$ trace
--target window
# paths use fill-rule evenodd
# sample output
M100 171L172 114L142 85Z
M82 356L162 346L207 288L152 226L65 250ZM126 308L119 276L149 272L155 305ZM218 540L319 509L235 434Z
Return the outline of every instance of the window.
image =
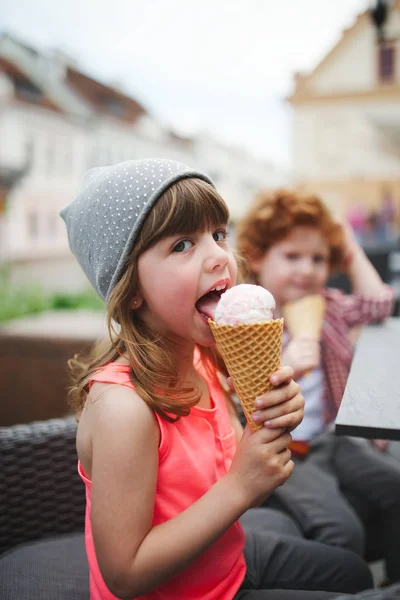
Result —
M18 95L28 101L36 103L40 102L42 98L42 94L41 90L28 80L24 79L14 78L14 84L17 95Z
M378 78L380 82L385 83L389 83L394 81L395 76L396 49L393 43L388 42L378 45Z
M125 106L116 98L110 97L106 97L101 99L101 103L103 108L106 112L108 114L118 118L123 118L125 111Z

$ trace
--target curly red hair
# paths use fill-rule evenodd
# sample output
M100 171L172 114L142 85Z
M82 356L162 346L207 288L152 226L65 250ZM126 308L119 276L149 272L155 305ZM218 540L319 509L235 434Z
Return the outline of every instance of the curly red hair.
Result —
M245 260L261 258L273 245L282 240L297 226L308 226L317 228L322 234L329 246L330 252L329 261L331 273L339 270L345 265L345 255L344 232L342 226L334 220L333 216L319 197L314 195L304 195L285 189L272 192L263 192L257 196L246 216L239 223L237 229L237 249L239 253Z

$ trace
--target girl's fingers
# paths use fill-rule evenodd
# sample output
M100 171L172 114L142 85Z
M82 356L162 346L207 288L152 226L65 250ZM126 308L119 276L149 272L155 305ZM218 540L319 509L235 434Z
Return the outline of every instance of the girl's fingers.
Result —
M279 453L279 455L278 455L281 460L282 465L286 465L291 459L292 454L291 453L290 449L286 447L286 448Z
M283 366L270 377L270 381L274 386L278 386L284 383L289 383L292 379L294 374L294 370L289 366Z
M292 424L288 425L287 428L288 432L290 433L298 427L303 420L304 415L304 411L302 410L293 414L292 420Z
M301 389L299 385L292 380L285 385L260 396L255 399L255 405L256 409L263 409L284 403L301 393Z
M273 441L269 442L268 446L268 450L278 454L283 451L288 447L292 440L290 433L286 432L285 432Z
M263 410L258 410L252 414L252 417L255 422L269 421L281 417L287 416L296 411L304 409L304 400L302 394L296 394L296 396L291 398L285 402L267 408Z
M279 428L273 429L261 428L252 434L252 439L253 443L268 444L277 439L283 435L288 435L286 428Z
M293 368L289 366L282 366L279 370L272 374L270 378L271 383L276 387L290 382L293 378L294 372ZM234 385L231 377L229 376L226 381L229 387L233 390L236 390Z
M303 408L296 411L284 416L273 419L268 420L264 422L264 426L269 429L273 429L277 428L280 429L283 427L289 432L296 428L301 422L304 415Z

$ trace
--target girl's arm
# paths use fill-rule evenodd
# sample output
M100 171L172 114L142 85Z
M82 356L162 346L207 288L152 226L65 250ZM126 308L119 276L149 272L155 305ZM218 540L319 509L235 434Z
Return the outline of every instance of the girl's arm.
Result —
M93 536L97 559L103 577L111 592L122 599L141 596L182 570L202 553L251 506L260 503L292 473L293 465L286 447L291 441L290 435L279 430L263 430L251 436L244 434L228 475L223 477L205 494L191 506L176 517L162 524L152 527L152 521L157 480L159 430L152 411L130 388L115 388L91 405L92 417L92 472L91 515Z

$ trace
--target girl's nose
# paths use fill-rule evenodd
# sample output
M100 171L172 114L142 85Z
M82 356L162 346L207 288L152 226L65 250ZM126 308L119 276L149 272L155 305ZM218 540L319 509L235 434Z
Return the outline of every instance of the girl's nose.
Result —
M224 268L227 264L229 260L229 254L225 249L221 247L213 239L213 243L206 258L205 257L204 265L206 272L212 272Z

